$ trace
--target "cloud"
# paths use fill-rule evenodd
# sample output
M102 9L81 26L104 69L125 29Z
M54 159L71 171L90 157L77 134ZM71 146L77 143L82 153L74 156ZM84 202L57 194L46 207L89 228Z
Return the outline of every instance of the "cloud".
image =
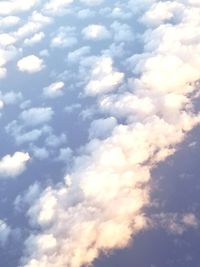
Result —
M175 235L181 235L185 232L191 229L197 229L199 226L199 222L195 214L193 213L185 213L181 214L177 213L162 213L151 216L151 217L149 222L153 228L159 228L157 227L163 228L168 232Z
M49 156L49 151L44 147L39 147L33 146L32 149L32 151L34 158L41 160L47 159Z
M78 64L80 60L90 53L90 49L91 50L89 46L85 46L83 47L82 47L76 50L69 52L67 58L68 62L76 64Z
M38 0L30 0L25 2L22 0L10 0L6 1L1 1L0 4L0 15L4 16L27 11L34 7L38 2Z
M4 94L0 91L0 99L7 105L11 105L16 104L22 101L23 97L21 92L17 92L19 93L12 91L10 91Z
M101 119L93 120L90 126L89 131L89 137L90 139L97 138L105 138L109 136L111 136L110 135L117 124L117 120L113 117L109 117L105 119Z
M105 1L103 0L80 0L80 2L89 6L96 6L100 5Z
M24 40L24 44L28 46L31 46L42 41L45 37L45 34L43 32L39 32L39 33L34 34L31 38L27 39Z
M61 15L65 13L66 12L66 8L71 4L73 3L73 0L52 0L48 1L45 5L43 9L44 12L55 16L56 15Z
M106 28L105 26L97 24L93 24L91 25L90 25L86 27L82 30L82 33L84 37L84 39L91 40L102 40L109 39L111 37L110 33Z
M31 225L41 230L31 235L26 241L22 267L57 266L63 266L78 267L90 264L103 252L126 247L139 232L150 227L148 218L144 208L151 204L150 191L151 171L158 163L175 153L177 145L183 141L187 133L200 123L200 116L193 107L193 95L196 91L196 81L200 79L199 68L199 43L194 37L196 31L199 27L199 16L194 18L194 10L199 12L199 8L190 2L183 3L185 11L184 15L181 19L169 24L167 19L162 20L162 25L156 26L143 19L151 8L158 13L155 17L159 17L160 8L154 8L160 3L153 0L132 0L127 2L130 10L137 20L145 24L139 31L137 36L143 45L138 54L134 53L128 59L123 61L127 71L121 72L116 70L114 60L109 56L102 55L83 58L79 64L82 84L86 84L84 90L86 95L91 96L99 117L92 120L89 132L91 137L86 145L81 148L73 158L73 162L62 183L58 185L45 188L30 207L27 213ZM184 214L180 216L158 216L156 226L161 224L172 232L181 234L189 227L196 228L198 223L195 214ZM172 8L173 15L177 18L177 10ZM124 38L114 37L116 43ZM100 130L95 133L95 127ZM191 33L186 35L186 31Z
M47 88L46 86L43 90L43 95L47 98L55 98L63 95L63 90L65 85L64 83L60 81L61 82L57 82L50 84Z
M9 237L11 232L11 228L2 220L0 218L0 244L1 248L3 245L4 247Z
M5 47L11 45L13 45L16 41L16 39L11 35L6 33L2 33L1 35L0 33L0 45L1 47Z
M42 70L45 66L43 60L38 57L34 55L30 55L21 59L17 62L17 66L19 70L19 71L24 72L30 73L30 74L38 72Z
M42 125L50 121L52 118L54 114L54 112L51 107L35 107L22 111L21 115L20 113L20 118L23 123L27 126L33 126Z
M114 33L114 40L117 42L133 42L134 38L133 33L131 27L127 24L123 23L125 24L120 23L116 21L111 24L111 28L113 29Z
M20 18L16 16L7 16L5 17L0 19L0 27L3 28L1 27L6 28L11 27L16 25L19 24L20 20Z
M72 159L73 152L69 147L65 148L60 148L58 157L56 159L57 161L70 162L68 161Z
M53 19L40 13L36 11L33 11L33 12L26 22L16 30L13 34L16 39L19 40L26 38L34 34L36 34L40 32L45 26L47 26L52 23ZM36 36L37 38L37 35Z
M71 27L70 26L66 27L60 27L58 31L52 39L51 42L51 47L68 48L72 47L77 44L78 41L76 37L76 31L75 27Z
M124 74L116 71L113 69L113 62L111 58L109 57L100 57L96 62L93 67L91 71L90 80L86 86L85 89L85 93L88 95L95 95L102 94L113 91L114 89L122 83L124 76Z
M58 147L63 144L66 143L67 139L67 138L66 134L62 133L62 134L58 136L58 135L51 134L46 138L45 143L48 147Z
M88 8L86 9L81 9L77 14L77 16L78 18L83 20L91 18L95 16L95 12Z
M26 165L27 163L30 159L30 157L28 153L20 152L16 152L12 155L7 155L3 157L0 161L0 176L1 178L12 177L10 178L18 176L23 173L26 168Z

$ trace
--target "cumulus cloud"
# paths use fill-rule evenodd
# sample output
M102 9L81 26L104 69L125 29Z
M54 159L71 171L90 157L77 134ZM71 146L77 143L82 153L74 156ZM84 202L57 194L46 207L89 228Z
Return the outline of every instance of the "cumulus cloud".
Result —
M101 119L93 120L90 126L89 131L89 135L90 139L97 138L105 138L109 136L117 124L117 120L113 117L109 117L105 119Z
M97 24L94 24L90 25L86 27L82 30L82 33L85 39L92 40L100 40L109 39L111 37L110 33L106 28L105 26Z
M29 74L35 73L40 71L45 67L44 64L43 60L38 57L34 55L30 55L21 59L17 62L17 66L19 70L19 71L24 72L31 73Z
M38 38L37 33L38 35L40 31L41 33L42 28L43 28L51 23L52 23L52 18L49 17L44 15L43 14L36 11L34 11L28 19L28 21L21 26L13 33L14 37L18 40L22 40L25 38L31 38L32 35L36 34L35 38L37 39Z
M188 230L193 229L197 229L199 226L199 222L195 214L193 213L185 213L181 214L177 213L160 213L162 214L158 214L151 216L151 220L150 218L149 222L153 228L155 228L159 227L163 228L168 232L175 235L180 235L187 231Z
M16 40L11 34L3 33L1 34L0 35L0 45L1 47L5 47L11 45L13 45L16 41Z
M20 113L20 118L23 123L27 126L35 126L44 124L50 121L52 118L54 114L54 112L51 107L35 107L22 111L21 115Z
M103 94L112 91L123 81L124 75L123 73L114 70L113 67L113 62L111 58L109 57L102 57L97 60L92 69L90 77L90 81L88 83L85 88L85 93L88 95L94 95Z
M20 22L20 18L16 16L7 16L0 19L0 27L2 28L6 28L11 27L16 25Z
M64 83L60 81L61 82L57 82L50 84L47 88L46 86L43 90L43 95L47 98L55 98L63 95L63 89L65 85Z
M42 41L44 39L45 35L43 32L41 32L34 34L31 38L27 38L24 40L24 44L28 46L31 46Z
M72 63L76 64L74 63L78 64L80 60L90 53L90 49L91 50L89 46L85 46L83 47L82 47L76 50L69 52L67 58L68 62Z
M7 225L7 223L0 219L0 245L1 247L5 245L9 237L11 232L11 228Z
M58 31L52 39L51 42L51 46L54 47L58 47L63 48L67 47L68 48L72 47L77 44L78 40L77 42L75 27L60 27Z
M57 15L61 15L65 13L67 7L72 3L73 3L73 0L51 0L49 1L48 1L44 7L44 12L49 13L47 14Z
M7 155L0 159L0 176L1 178L12 177L10 178L18 176L23 173L26 168L27 163L30 159L30 157L28 153L20 152L16 152L12 155Z
M150 194L150 188L151 171L159 162L164 160L175 152L177 144L183 141L187 132L200 123L200 115L194 112L192 95L196 90L196 81L200 79L199 68L199 44L194 37L193 31L199 29L199 16L194 18L194 13L199 14L199 7L190 1L185 1L182 5L185 15L174 23L168 24L168 19L161 20L163 24L157 27L155 22L149 29L147 12L153 8L154 12L160 13L160 8L154 7L160 3L153 0L129 0L128 5L133 14L146 25L142 29L145 33L139 33L140 37L144 44L139 54L135 54L125 61L132 75L125 84L124 74L115 70L112 58L104 56L98 57L92 57L80 63L91 67L91 72L87 73L85 93L91 96L97 96L96 108L106 113L106 118L96 119L91 123L90 132L91 139L85 146L81 148L78 155L73 158L73 165L65 176L63 184L47 187L33 203L30 207L27 214L31 224L42 230L26 239L22 266L27 267L49 266L47 267L63 266L78 267L89 264L103 252L126 247L138 232L149 227L149 220L144 213L144 208L151 203ZM159 216L158 220L172 232L180 234L188 227L196 228L199 224L194 214L185 214L177 218L177 216ZM173 7L170 11L176 17L177 9ZM94 125L100 128L100 133L95 132ZM191 35L185 35L186 29ZM103 125L107 130L103 132Z
M22 101L23 97L21 92L17 92L19 93L12 91L8 91L8 92L4 94L0 91L0 99L7 105L11 105L16 104Z
M30 0L25 2L22 0L10 0L8 1L1 1L0 4L0 15L9 15L22 12L27 11L34 7L38 2L38 0Z
M80 2L85 4L89 6L97 6L103 3L105 1L103 0L80 0Z

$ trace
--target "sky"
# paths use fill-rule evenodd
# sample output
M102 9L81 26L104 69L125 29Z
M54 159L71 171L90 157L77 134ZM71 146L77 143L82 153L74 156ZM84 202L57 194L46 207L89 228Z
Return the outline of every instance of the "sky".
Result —
M1 141L0 158L0 266L11 267L80 267L84 266L105 267L199 267L200 227L200 184L199 180L200 128L199 98L200 62L200 0L26 0L2 0L0 4L0 134Z

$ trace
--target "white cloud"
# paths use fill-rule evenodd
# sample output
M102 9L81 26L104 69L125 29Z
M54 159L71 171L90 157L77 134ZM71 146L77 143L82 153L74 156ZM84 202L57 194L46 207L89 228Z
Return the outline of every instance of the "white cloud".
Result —
M117 123L116 119L113 117L109 117L105 119L99 119L92 121L92 122L89 129L89 135L90 139L97 138L105 138L111 135L113 129L116 127Z
M13 33L15 38L18 40L20 40L28 37L34 34L38 33L46 26L52 23L53 19L40 13L36 11L34 11L28 19L28 21L27 21Z
M58 161L69 162L69 160L71 160L73 153L73 151L68 147L66 148L60 148L58 157L55 159Z
M72 2L73 4L73 0L49 0L45 5L43 11L49 14L56 15L60 15L64 14L66 10L69 6Z
M114 33L114 40L117 42L133 42L134 38L133 33L131 27L127 24L123 23L123 24L116 21L111 24L111 29L113 29Z
M8 91L8 92L4 94L0 91L0 99L7 105L11 105L16 104L22 101L23 97L21 92L17 92L19 93L12 91Z
M34 34L31 38L27 39L24 40L24 44L28 46L31 46L42 41L44 39L45 35L43 32L39 32L39 33Z
M22 111L21 115L20 113L20 118L23 123L27 126L33 126L42 125L49 122L52 118L54 114L54 112L51 107L35 107Z
M89 46L85 46L83 47L82 47L76 50L69 52L67 58L68 62L76 64L78 64L80 60L90 53L90 49L91 50Z
M86 27L82 30L82 33L85 39L92 40L102 40L109 39L111 37L110 33L106 28L105 26L97 24L94 24L90 25Z
M137 233L149 227L149 220L144 213L144 207L151 205L150 188L151 171L159 162L164 160L175 152L177 144L183 141L187 132L200 123L200 116L194 112L191 95L196 91L196 82L200 77L199 42L194 37L199 25L199 16L196 7L188 8L189 2L185 2L184 6L185 10L184 16L174 24L165 23L165 18L162 26L154 28L145 22L144 32L139 37L144 43L140 53L134 55L124 62L124 66L128 65L133 77L128 79L128 83L119 86L124 80L124 74L115 70L113 61L110 56L88 57L80 61L79 68L82 78L81 82L86 84L85 93L94 96L98 96L96 109L105 112L102 119L93 121L90 130L91 140L78 151L78 155L73 157L73 164L64 179L64 183L57 186L50 186L46 188L30 207L27 214L31 224L43 230L27 239L24 261L24 267L55 266L65 266L78 267L91 264L101 253L127 246ZM178 216L159 216L158 221L172 233L181 234L189 227L196 228L198 223L196 217L191 214L185 214ZM143 17L154 5L159 4L154 0L132 0L127 3L133 15ZM123 124L117 123L117 119L105 120L108 116L123 118ZM94 131L95 123L100 130L100 134ZM49 239L49 246L44 243ZM104 126L108 131L102 131ZM91 72L87 71L91 68Z
M17 66L19 70L20 71L30 73L30 74L35 73L40 71L44 68L44 64L43 60L38 57L34 55L30 55L21 59L17 62Z
M69 26L67 27L60 27L58 31L52 39L51 42L51 47L59 47L63 48L67 47L68 48L72 47L77 44L78 41L76 37L76 32L74 27L69 27Z
M18 176L23 173L26 168L27 163L30 159L30 157L28 153L20 152L16 152L12 155L7 155L0 159L0 177L14 177Z
M51 134L46 138L45 143L47 146L52 147L58 147L65 143L66 143L67 139L67 138L66 134L62 133L61 135L57 135Z
M4 221L0 219L0 246L4 246L6 243L9 237L11 232L11 228L5 223L7 222L4 222Z
M48 158L49 156L49 152L45 147L41 147L33 146L32 148L32 152L35 159L36 158L40 160L43 160Z
M83 20L91 18L95 16L95 12L88 8L86 9L81 9L77 14L77 16L78 18Z
M60 81L61 82L56 82L51 84L47 87L43 88L43 95L47 98L55 98L63 95L63 90L65 85L64 83Z
M192 229L196 229L199 227L199 223L197 218L195 214L193 213L185 213L181 214L177 213L162 213L158 214L152 215L149 222L153 228L157 228L159 227L163 228L168 232L175 235L181 235L188 230L194 228Z
M102 94L113 91L114 89L122 83L124 76L124 74L120 72L115 71L113 68L113 63L111 58L107 57L100 57L96 62L92 68L90 79L85 88L85 93L88 95L95 95Z
M89 6L97 6L103 3L105 1L103 0L80 0L80 2Z
M0 27L6 28L14 26L20 23L20 18L16 16L7 16L5 17L0 19Z
M10 15L21 12L27 11L34 7L38 2L38 0L31 0L24 2L26 1L20 0L10 0L6 1L1 1L0 4L0 15Z
M16 39L11 35L7 33L3 33L1 34L0 35L0 45L1 47L5 47L11 45L13 45L16 41Z

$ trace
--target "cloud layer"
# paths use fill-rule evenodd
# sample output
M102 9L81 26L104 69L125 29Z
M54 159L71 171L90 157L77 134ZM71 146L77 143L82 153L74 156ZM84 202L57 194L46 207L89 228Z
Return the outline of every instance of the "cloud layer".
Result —
M128 56L123 64L128 65L131 74L128 78L124 72L115 70L113 58L117 58L126 53L117 43L124 38L128 43L134 40L132 32L127 26L121 25L121 35L117 34L118 23L112 27L115 32L114 43L102 55L80 59L79 70L82 75L81 85L84 85L84 95L96 97L95 107L104 118L92 121L90 128L90 140L79 152L78 156L74 157L72 171L66 175L62 184L47 187L34 202L27 212L31 225L42 229L37 234L31 234L26 241L24 255L21 266L26 267L59 267L63 266L76 267L91 264L101 253L114 249L126 247L138 232L148 227L148 220L144 213L144 208L150 204L150 187L151 171L159 163L175 152L178 144L182 142L187 132L197 125L200 121L200 116L194 112L192 103L197 81L200 77L200 70L199 44L194 37L200 23L199 18L193 15L199 12L199 5L193 1L177 1L157 2L152 0L144 1L128 1L128 6L135 18L136 22L140 24L143 31L138 33L141 47L139 52ZM91 24L82 30L83 38L99 41L112 37L106 28L95 24ZM69 60L86 55L91 51L85 48L67 56ZM182 219L183 224L195 224L195 218L191 215L185 215ZM84 4L91 6L101 5L104 1L80 1ZM57 43L62 46L62 39L65 44L65 34L60 29ZM63 5L57 6L53 1L48 10L55 12ZM120 11L113 10L112 16L121 15ZM68 0L66 6L73 2ZM129 16L129 10L126 15L123 19ZM179 17L177 10L182 13ZM86 72L87 78L83 77ZM94 130L99 128L98 133Z

